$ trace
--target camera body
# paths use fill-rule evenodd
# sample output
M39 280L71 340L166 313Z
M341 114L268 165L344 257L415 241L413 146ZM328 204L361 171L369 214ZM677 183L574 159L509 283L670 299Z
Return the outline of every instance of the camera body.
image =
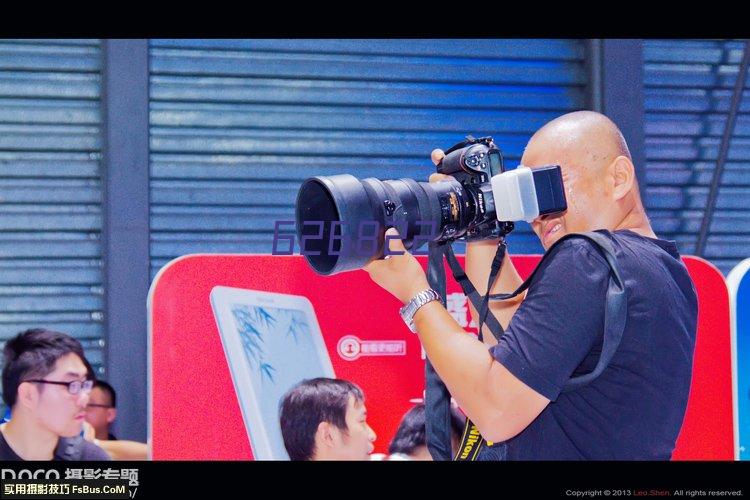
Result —
M478 139L468 136L466 140L451 147L437 166L437 173L451 175L463 187L462 192L456 193L456 202L463 200L474 205L474 217L459 228L448 225L441 235L441 240L452 240L464 237L469 241L496 239L510 233L514 228L514 223L510 221L499 221L496 215L490 180L493 176L504 172L502 153L495 145L491 137L483 137ZM448 217L455 211L450 197L446 209Z

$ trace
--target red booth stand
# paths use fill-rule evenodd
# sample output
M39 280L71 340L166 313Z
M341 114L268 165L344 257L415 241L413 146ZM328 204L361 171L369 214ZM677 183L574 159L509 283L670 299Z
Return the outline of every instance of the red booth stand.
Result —
M418 338L407 329L397 312L400 302L373 283L363 270L326 277L315 274L301 256L239 255L198 255L180 257L163 268L153 282L149 296L149 438L154 460L245 460L253 457L209 298L212 288L217 285L305 296L312 302L337 377L353 381L365 391L369 422L377 435L375 452L385 452L403 414L414 404L410 401L423 397L424 367ZM673 458L679 460L733 460L731 360L728 292L722 274L709 263L696 257L684 258L699 294L699 321L691 393L684 424ZM448 309L461 324L467 326L470 320L466 299L448 271ZM523 278L529 275L541 256L513 256L513 261ZM426 268L426 257L418 258Z

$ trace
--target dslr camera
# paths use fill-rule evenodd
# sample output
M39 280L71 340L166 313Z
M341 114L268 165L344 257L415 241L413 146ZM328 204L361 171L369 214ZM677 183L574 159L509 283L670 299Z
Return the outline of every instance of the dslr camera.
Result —
M317 273L327 275L362 268L374 259L382 258L386 252L385 231L390 227L396 227L406 249L414 253L425 243L432 241L446 243L461 239L471 241L502 238L513 229L515 221L531 221L541 215L561 213L567 209L560 167L553 165L531 169L523 166L508 171L504 170L502 153L490 137L475 139L469 135L466 140L451 147L437 166L437 173L451 175L450 179L437 183L419 182L412 179L382 180L371 178L360 180L349 174L310 177L302 183L296 202L296 228L302 254Z

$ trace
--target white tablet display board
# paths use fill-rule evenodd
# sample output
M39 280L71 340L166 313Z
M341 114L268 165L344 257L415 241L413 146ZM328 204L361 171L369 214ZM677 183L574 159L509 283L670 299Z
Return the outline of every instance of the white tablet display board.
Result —
M336 377L311 303L306 297L217 286L212 289L211 302L255 460L288 460L279 425L279 404L284 393L301 380L319 377Z

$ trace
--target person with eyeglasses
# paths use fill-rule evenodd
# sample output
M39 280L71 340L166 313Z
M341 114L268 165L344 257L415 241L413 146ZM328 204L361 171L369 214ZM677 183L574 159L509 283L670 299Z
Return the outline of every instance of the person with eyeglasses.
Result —
M92 426L94 433L94 437L98 440L116 440L117 438L112 432L110 428L114 421L117 414L116 399L116 393L113 387L105 381L101 380L96 380L89 397L89 401L86 407L86 421Z
M89 397L89 401L86 407L86 423L84 423L84 438L93 442L107 452L113 460L146 460L149 455L149 448L147 443L129 440L120 440L112 433L111 428L117 414L117 402L116 391L110 384L103 380L96 380Z
M44 329L31 329L20 333L6 342L3 352L2 386L4 402L11 411L12 418L0 426L0 460L88 460L93 461L110 460L110 456L100 447L80 436L86 416L86 408L94 382L93 370L85 357L81 344L69 335Z

